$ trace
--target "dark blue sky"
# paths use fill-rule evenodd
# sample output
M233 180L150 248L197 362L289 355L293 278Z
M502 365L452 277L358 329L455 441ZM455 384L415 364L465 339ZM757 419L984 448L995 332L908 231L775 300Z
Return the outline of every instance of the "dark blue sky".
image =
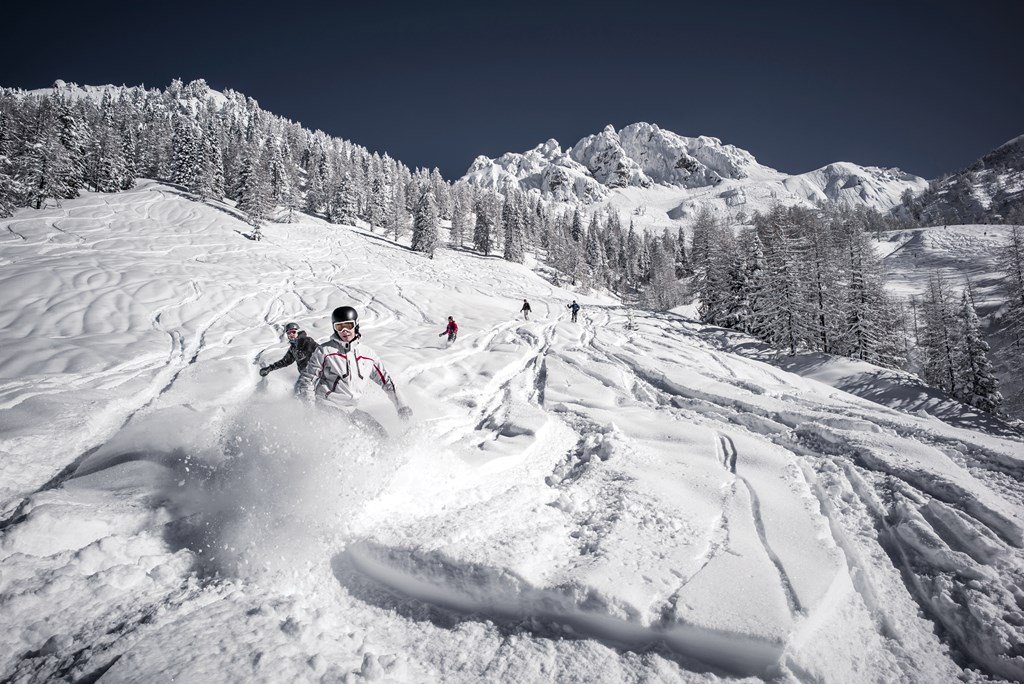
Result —
M651 2L585 3L531 2L417 3L408 7L389 2L252 2L210 7L191 2L143 3L20 3L1 12L4 44L0 86L43 88L58 78L83 84L120 83L165 86L173 78L204 78L215 88L231 87L257 99L265 109L390 154L412 166L438 166L448 179L461 175L476 155L525 150L553 136L566 146L610 123L618 127L643 119L684 135L712 135L750 151L763 163L797 173L839 160L901 168L928 177L960 168L997 145L1024 132L1024 2L872 2Z

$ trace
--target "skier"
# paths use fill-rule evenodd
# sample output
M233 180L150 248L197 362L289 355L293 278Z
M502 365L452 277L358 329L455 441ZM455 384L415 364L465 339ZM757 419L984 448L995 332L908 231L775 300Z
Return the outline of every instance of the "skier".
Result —
M532 310L530 305L528 301L524 298L523 303L521 310L524 316L524 320L528 320L529 314Z
M449 346L457 339L458 327L452 316L448 316L447 325L446 329L438 335L440 337L446 335L448 336L447 342Z
M383 429L370 415L356 408L369 381L373 381L385 391L403 420L410 420L412 411L401 398L392 379L377 355L358 341L361 337L357 311L351 306L342 306L335 309L332 314L334 334L314 352L300 378L296 390L300 397L311 402L316 401L346 410L356 421L383 433Z
M580 306L574 299L571 304L566 306L571 310L571 322L577 322L577 316L580 309Z
M279 361L262 367L259 372L261 377L266 377L270 372L296 363L300 375L306 367L311 356L318 347L317 343L302 330L296 322L288 322L285 327L285 333L289 343L289 349Z

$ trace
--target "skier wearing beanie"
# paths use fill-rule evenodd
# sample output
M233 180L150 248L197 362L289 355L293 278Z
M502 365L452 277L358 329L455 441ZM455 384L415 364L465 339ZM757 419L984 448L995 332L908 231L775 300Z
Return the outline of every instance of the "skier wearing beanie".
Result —
M259 372L260 376L264 377L273 371L296 363L300 375L306 367L309 360L318 347L317 343L302 330L297 323L291 322L285 325L285 333L289 343L289 349L279 361L262 367Z
M332 314L334 333L312 355L306 367L300 375L296 392L301 398L355 411L370 380L383 389L394 405L400 417L404 420L411 419L412 411L401 398L381 359L370 348L358 341L361 337L357 311L349 305L335 308Z

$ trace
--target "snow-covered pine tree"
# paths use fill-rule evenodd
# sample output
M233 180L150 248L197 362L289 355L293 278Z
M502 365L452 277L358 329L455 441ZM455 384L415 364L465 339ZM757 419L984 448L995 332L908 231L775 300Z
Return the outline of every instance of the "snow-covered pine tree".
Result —
M121 190L131 189L135 184L138 174L136 161L138 152L134 134L131 129L122 129L120 137L121 145L121 156L123 164L119 188Z
M74 189L74 194L70 197L76 197L78 189L84 187L85 178L86 156L90 135L85 123L86 118L80 103L74 103L55 93L52 98L58 129L59 142L66 151L65 158L66 166L62 172L65 176L58 182L63 186Z
M706 233L706 253L703 268L696 281L700 295L699 315L702 321L714 325L727 326L735 322L729 313L736 304L736 298L741 295L736 289L742 287L742 259L737 260L738 251L732 229L715 221L708 226Z
M581 243L583 239L583 228L582 217L578 208L576 208L572 216L572 220L569 235L572 240L577 243Z
M252 235L253 239L258 240L262 238L261 228L262 224L267 218L272 208L270 196L270 185L266 167L263 162L263 151L259 140L254 140L248 144L242 164L237 192L238 200L237 208L245 214L247 222L254 227Z
M960 337L963 345L959 350L957 368L957 381L960 400L985 412L996 413L1003 402L1003 398L999 390L999 384L989 358L990 347L982 335L974 301L973 291L969 282L963 291L960 307Z
M356 188L357 182L347 172L339 180L332 190L331 197L328 207L328 220L334 224L355 225L358 214L359 197Z
M374 175L370 182L370 193L367 201L369 205L368 212L368 221L371 232L375 231L377 227L383 229L386 221L388 205L388 200L390 196L390 190L386 181L386 177L383 171Z
M386 226L386 233L391 235L396 242L404 235L408 228L409 216L406 207L406 185L400 179L394 186L388 211Z
M276 136L268 141L268 175L271 199L274 204L280 204L284 205L291 192L291 184L292 180L285 159L283 144L280 138Z
M468 229L471 210L471 197L468 197L469 189L458 183L453 189L452 194L453 200L452 204L451 227L449 240L451 248L462 249L466 233Z
M65 199L78 197L78 186L69 184L75 176L69 152L60 141L59 130L52 99L42 100L33 110L24 112L30 119L22 122L22 138L24 142L20 152L14 160L14 174L24 187L23 198L27 204L39 210L48 198Z
M207 171L206 150L200 134L191 118L183 114L179 114L175 119L174 128L174 136L172 146L174 158L172 180L200 197L207 196L206 182L209 176Z
M741 280L744 289L741 296L747 310L736 315L736 327L740 330L758 337L767 338L767 332L762 329L765 307L765 283L767 275L766 265L763 248L756 230L749 229L743 234L740 243L746 246L743 262L745 273Z
M788 209L777 205L765 215L755 215L754 222L764 249L766 267L763 303L757 324L764 333L766 341L788 349L790 355L794 355L806 342L806 322L810 316L799 278L799 269L801 246L798 232L791 219ZM700 269L694 246L695 268Z
M452 218L452 204L453 200L449 184L445 182L438 169L434 167L430 174L430 184L431 190L436 200L438 215L440 219L446 220Z
M927 384L941 389L953 396L957 395L959 388L956 378L956 367L959 343L956 322L956 316L947 285L936 272L930 277L928 287L923 303L923 328L921 336L923 357L922 362L922 378Z
M428 189L421 195L414 214L411 248L415 251L421 252L432 258L439 241L439 217L433 192Z
M846 220L839 223L840 240L846 244L839 254L845 254L843 263L836 266L829 265L830 258L826 255L824 274L826 320L834 318L827 313L835 308L844 325L840 335L829 338L835 340L829 350L879 365L896 368L902 366L905 360L904 323L899 309L885 292L880 259L876 255L867 229L871 225L858 220ZM835 282L837 273L845 276L845 297L837 305L828 301L828 294L834 287L829 284ZM837 252L829 247L829 252Z
M685 244L685 234L683 229L680 225L677 232L676 243L675 262L677 277L681 278L688 275L692 272L690 261L687 252Z
M691 229L692 240L690 254L690 262L694 273L700 273L706 268L710 246L711 236L718 223L713 213L707 207L702 207L695 216Z
M307 167L306 204L306 211L312 214L320 214L326 210L328 201L328 188L331 182L331 173L330 164L326 152L321 145L317 144L312 146L309 152L310 161Z
M644 289L641 299L646 306L655 310L668 310L680 304L683 300L683 289L675 276L674 255L665 250L663 242L657 238L649 242L650 266L649 284Z
M1007 314L1007 328L1017 348L1017 355L1024 359L1024 227L1017 225L1012 225L1010 230L1002 257L1001 269L1003 274L1002 287L1006 297L1008 309Z
M633 222L631 221L624 240L624 251L623 257L624 267L624 279L627 287L636 288L640 278L641 270L639 261L642 244L641 240L636 231Z
M497 210L497 198L495 194L484 190L477 199L475 210L476 217L473 238L473 248L484 255L489 254L493 246L493 235Z
M584 239L583 255L589 282L593 287L604 287L607 283L607 264L600 223L595 212L593 216Z
M841 279L840 258L843 253L838 244L837 235L843 219L821 220L810 210L792 209L790 213L797 225L806 246L804 257L800 262L800 278L805 288L811 318L807 321L809 342L813 347L827 353L836 353L836 339L841 333L842 305L840 284ZM858 258L863 260L863 256L858 252Z
M7 103L3 102L4 95L0 94L0 218L11 216L16 208L22 205L24 190L20 182L15 176L13 158L21 143L17 138L12 117L7 107Z
M521 204L521 198L517 192L510 191L506 199L505 207L503 211L504 231L504 243L503 256L505 260L517 263L523 263L525 259L525 243L524 208Z

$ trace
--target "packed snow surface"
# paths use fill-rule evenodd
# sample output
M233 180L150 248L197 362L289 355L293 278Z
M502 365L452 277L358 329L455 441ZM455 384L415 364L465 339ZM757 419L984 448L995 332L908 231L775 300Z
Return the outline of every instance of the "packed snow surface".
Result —
M717 332L672 314L648 314L551 286L527 268L496 259L441 249L432 261L366 232L311 220L267 226L264 242L247 241L230 207L198 204L165 185L143 182L133 192L85 196L42 211L23 210L0 226L0 679L122 681L713 681L742 678L794 681L940 681L1024 677L1023 441L1012 432L948 421L855 396L805 372L732 352ZM291 397L294 366L259 380L257 366L283 356L282 325L294 319L318 340L328 336L330 310L345 303L359 308L363 335L382 355L416 412L404 426L379 392L365 408L390 432L386 439L367 433L343 414L307 407ZM460 338L450 348L438 337L449 314L460 323ZM574 297L584 305L578 325L570 322L566 304ZM531 301L534 319L516 318L523 297Z

